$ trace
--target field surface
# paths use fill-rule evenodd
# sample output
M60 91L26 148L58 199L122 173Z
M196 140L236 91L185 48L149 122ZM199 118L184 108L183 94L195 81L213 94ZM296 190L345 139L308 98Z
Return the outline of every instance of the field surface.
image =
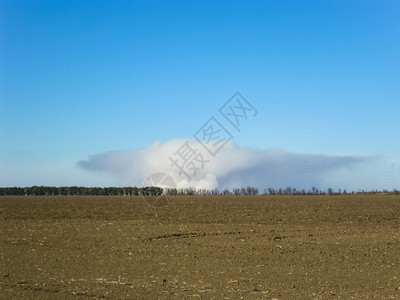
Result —
M0 197L0 299L200 299L400 299L400 196L388 195L351 195L350 196L180 196L171 198L168 207L150 207L142 197L89 197L84 196L40 197Z

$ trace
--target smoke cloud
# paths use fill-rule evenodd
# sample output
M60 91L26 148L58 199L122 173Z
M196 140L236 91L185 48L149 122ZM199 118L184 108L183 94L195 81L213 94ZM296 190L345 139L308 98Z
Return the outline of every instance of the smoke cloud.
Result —
M351 174L358 165L373 162L377 158L352 156L338 156L307 154L297 154L275 149L259 149L239 146L230 141L213 157L199 142L188 139L174 139L166 142L158 141L147 147L140 149L119 150L107 152L89 156L87 160L78 161L78 166L88 171L108 173L116 177L121 185L133 185L140 186L148 176L157 173L167 173L173 177L178 188L193 187L197 189L231 189L237 187L254 186L262 189L267 187L282 188L290 186L298 189L315 187L322 189L329 187L340 188L339 184L343 184L343 178L347 176L350 185ZM181 147L188 140L191 149L201 154L202 161L198 157L194 162L199 170L193 171L194 165L183 165L183 158L189 156L179 155ZM187 173L180 172L179 166ZM173 164L174 159L177 163Z

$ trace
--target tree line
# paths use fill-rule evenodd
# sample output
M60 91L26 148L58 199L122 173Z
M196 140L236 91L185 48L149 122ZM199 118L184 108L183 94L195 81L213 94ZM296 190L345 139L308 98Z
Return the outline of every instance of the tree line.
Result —
M122 187L80 187L76 186L62 187L40 186L33 186L31 187L10 187L0 188L0 196L14 195L23 196L67 196L71 195L75 196L80 195L100 196L125 195L135 196L138 195L163 195L163 189L159 187Z
M76 186L62 187L40 186L34 186L30 187L0 187L0 196L76 196L80 195L97 196L136 196L140 195L149 196L155 196L164 194L169 195L260 195L259 188L249 186L241 188L234 188L231 190L226 189L222 190L216 189L209 190L205 189L183 188L183 189L168 188L164 189L160 187L151 186L149 187L80 187ZM399 190L388 191L386 190L381 191L377 190L369 191L364 190L354 191L341 190L335 191L329 187L325 192L314 187L308 190L302 189L300 190L290 187L282 189L268 188L264 189L262 194L277 195L330 195L353 194L389 193L396 194L400 194Z

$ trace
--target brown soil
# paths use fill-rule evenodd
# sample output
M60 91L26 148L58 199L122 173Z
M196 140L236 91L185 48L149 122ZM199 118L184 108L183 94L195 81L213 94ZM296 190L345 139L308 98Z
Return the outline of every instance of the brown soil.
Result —
M388 195L357 195L347 196L181 196L172 198L169 207L149 207L141 197L72 197L0 197L0 299L85 299L89 298L132 299L186 298L223 299L400 299L400 196Z

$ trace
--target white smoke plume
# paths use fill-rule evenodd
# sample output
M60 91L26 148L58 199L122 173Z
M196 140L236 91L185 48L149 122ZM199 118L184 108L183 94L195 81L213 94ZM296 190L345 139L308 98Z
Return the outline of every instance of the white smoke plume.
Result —
M178 188L192 187L198 189L230 189L238 187L253 186L260 188L271 187L277 188L282 187L310 188L314 186L320 189L329 187L340 188L339 183L343 184L343 178L348 177L348 186L343 188L350 188L351 178L350 171L359 165L372 162L377 159L354 156L337 156L306 154L297 154L285 152L281 150L270 150L241 147L229 141L214 157L207 152L199 142L193 140L189 140L192 149L197 149L196 153L200 153L206 162L201 170L197 170L195 174L187 168L185 169L190 178L181 173L177 166L173 165L170 158L178 158L175 152L189 139L174 139L166 142L158 141L147 147L140 149L118 150L89 156L87 160L79 161L77 165L85 170L97 172L106 172L117 177L120 185L140 186L147 177L155 173L167 173L175 179ZM197 167L201 167L198 163Z

